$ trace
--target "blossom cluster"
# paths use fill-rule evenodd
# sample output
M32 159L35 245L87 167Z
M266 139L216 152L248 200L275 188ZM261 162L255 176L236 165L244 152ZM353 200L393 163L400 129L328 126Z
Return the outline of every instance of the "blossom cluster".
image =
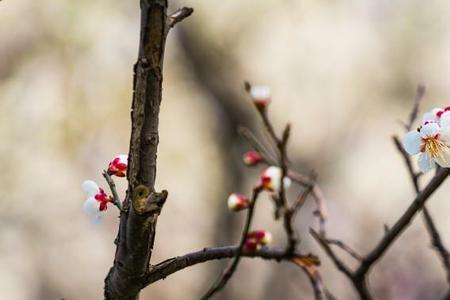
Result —
M425 113L422 120L422 125L416 130L408 132L403 139L403 144L404 148L408 154L413 155L419 154L418 161L418 166L423 173L430 171L434 167L436 162L439 166L447 168L450 167L450 106L443 109L437 108Z
M277 166L269 166L262 171L256 184L256 188L277 195L281 189L281 185L283 185L284 189L288 189L291 184L291 179L286 176L283 178L282 169ZM264 113L271 101L271 91L269 87L263 86L252 86L248 85L247 90L255 107L262 113ZM243 249L246 251L255 251L261 247L271 243L272 239L270 232L263 230L249 232L246 238ZM241 193L232 193L227 199L228 207L231 211L241 211L249 208L254 200ZM266 162L264 156L257 151L250 151L243 154L242 161L246 166L253 167L257 166Z
M105 215L109 204L115 202L112 196L106 194L103 188L99 187L99 186L95 181L89 180L85 180L82 184L82 190L87 193L87 198L83 205L83 209L86 214L91 218L94 223L100 222ZM128 155L118 155L109 163L107 171L108 175L111 176L124 177L126 174L128 163Z

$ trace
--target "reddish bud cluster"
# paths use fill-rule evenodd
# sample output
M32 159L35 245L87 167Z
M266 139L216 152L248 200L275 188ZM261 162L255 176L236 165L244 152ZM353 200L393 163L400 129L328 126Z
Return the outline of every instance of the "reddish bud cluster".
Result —
M246 251L250 252L255 251L260 248L269 244L272 242L272 236L270 232L263 230L256 230L258 231L253 231L248 233L244 245L244 251Z

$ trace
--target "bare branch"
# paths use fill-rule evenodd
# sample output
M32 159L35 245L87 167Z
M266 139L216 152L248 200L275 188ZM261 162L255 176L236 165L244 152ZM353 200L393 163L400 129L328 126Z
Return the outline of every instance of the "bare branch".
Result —
M115 183L111 177L105 169L102 174L106 181L108 185L113 196L113 204L118 207L119 211L122 211L123 209L121 200L119 196L118 195L116 188Z
M331 245L334 245L340 248L344 251L346 252L352 257L358 261L362 261L363 259L364 258L349 246L343 242L339 240L335 239L325 239L325 242Z
M384 236L376 246L365 258L356 272L357 276L364 276L378 259L382 257L385 252L392 244L396 239L408 226L417 213L421 210L428 199L440 186L450 174L450 168L442 168L437 173L424 189L418 195L405 212Z
M253 190L252 197L247 212L246 222L243 229L240 242L235 257L233 261L222 274L218 279L205 294L200 298L203 300L209 299L211 297L225 286L236 270L240 261L246 239L249 232L250 228L253 218L255 206L257 200L260 193L263 189L260 187L255 187Z
M193 12L194 11L193 8L187 7L183 7L177 10L169 16L168 17L168 22L169 28L173 28L175 25L191 15Z
M131 133L127 176L128 182L127 196L124 201L120 219L119 231L116 240L117 247L114 262L105 280L104 296L106 300L127 299L136 299L142 287L142 281L148 270L155 238L157 221L161 206L167 196L166 191L160 194L155 192L154 188L156 173L157 150L159 141L159 114L162 95L163 63L166 39L169 29L169 22L167 22L167 0L140 0L141 16L139 49L138 56L134 69L133 97L131 111ZM174 16L174 21L179 21L184 14Z
M444 244L431 215L427 208L424 205L423 211L424 219L426 227L431 239L432 245L436 250L442 262L447 274L447 280L450 284L450 255ZM420 190L418 179L420 173L415 173L409 154L405 151L400 142L398 137L394 136L393 139L396 146L398 150L402 155L408 170L416 193L419 194Z
M224 246L226 247L209 248L205 248L199 251L166 260L151 267L145 279L145 286L157 281L163 279L172 274L185 268L201 263L213 260L229 258L235 258L239 252L239 246ZM291 257L287 256L284 249L264 247L263 248L249 252L240 252L239 257L260 258L270 260L274 260L278 262L285 260L291 261Z
M313 229L311 227L310 232L311 234L330 258L338 269L343 273L349 278L352 279L353 277L353 273L350 269L345 263L341 261L331 248L325 239L318 233Z

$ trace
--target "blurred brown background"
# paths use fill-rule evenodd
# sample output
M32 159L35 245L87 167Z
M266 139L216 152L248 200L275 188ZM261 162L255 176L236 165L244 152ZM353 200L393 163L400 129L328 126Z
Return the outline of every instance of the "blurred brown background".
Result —
M392 224L413 199L413 190L401 158L392 145L390 135L403 132L398 121L408 116L417 83L427 82L428 90L423 109L448 105L450 65L450 3L446 1L367 0L201 1L184 0L181 4L194 7L196 13L171 32L167 45L157 183L158 189L167 188L171 195L159 220L154 262L208 246L229 244L237 241L243 215L228 213L225 200L231 191L249 192L259 172L243 169L239 156L248 148L235 131L238 124L258 129L258 121L242 90L243 80L272 86L274 97L269 113L279 131L288 120L294 127L289 151L295 167L304 172L316 169L328 199L330 235L345 240L363 253L369 250L383 234L383 224ZM104 224L93 226L80 209L85 198L79 186L84 179L93 179L105 186L99 173L116 154L127 153L130 127L129 112L132 82L132 67L137 55L139 19L138 1L2 0L0 9L0 299L101 299L104 278L112 262L118 220L116 210L111 206ZM433 250L419 216L372 272L370 284L379 299L436 299L446 291L445 274ZM293 265L246 259L219 299L312 299L311 289L305 275ZM216 277L223 264L212 262L182 271L146 289L141 299L196 299ZM298 227L302 234L301 251L318 253L324 262L321 269L326 286L340 299L357 299L349 283L332 265L306 232L314 224L308 204L299 215ZM450 185L446 182L428 204L445 239L450 242L449 199ZM271 229L275 236L275 243L282 245L284 236L280 225L271 220L272 207L266 198L259 207L255 227ZM117 180L123 195L125 180Z

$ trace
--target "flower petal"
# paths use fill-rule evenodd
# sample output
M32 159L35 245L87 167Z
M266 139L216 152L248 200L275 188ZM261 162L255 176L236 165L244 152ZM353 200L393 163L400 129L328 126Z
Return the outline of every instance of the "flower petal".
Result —
M252 88L251 86L250 93L251 97L255 99L269 99L271 96L271 91L270 87L266 86L253 86Z
M403 140L403 146L404 148L408 154L413 155L419 153L420 151L422 140L420 133L416 131L409 131L405 136Z
M87 180L82 183L82 190L86 192L90 198L90 196L94 196L99 190L99 188L98 186L94 181L90 180Z
M439 139L449 145L450 145L450 126L445 126L447 127L442 127L439 131Z
M102 222L105 215L103 212L99 212L101 213L96 214L91 217L91 220L93 224L100 224Z
M90 197L84 202L83 207L83 209L85 213L91 216L95 215L96 214L100 211L99 208L99 206L100 202L96 200L95 199L94 197Z
M436 121L437 123L438 119L435 113L431 112L426 112L423 116L422 120L423 122L430 121Z
M420 169L423 173L425 173L431 170L434 166L434 162L431 160L429 155L425 152L424 152L420 154L418 160L418 165Z
M438 134L440 128L438 124L434 122L430 123L428 123L422 126L420 130L420 135L424 138L430 137L434 137L437 133Z
M445 168L450 168L450 148L445 146L444 146L436 157L433 157L434 161L442 167Z
M448 111L444 112L441 116L440 120L440 124L443 128L444 127L450 126L450 111Z

